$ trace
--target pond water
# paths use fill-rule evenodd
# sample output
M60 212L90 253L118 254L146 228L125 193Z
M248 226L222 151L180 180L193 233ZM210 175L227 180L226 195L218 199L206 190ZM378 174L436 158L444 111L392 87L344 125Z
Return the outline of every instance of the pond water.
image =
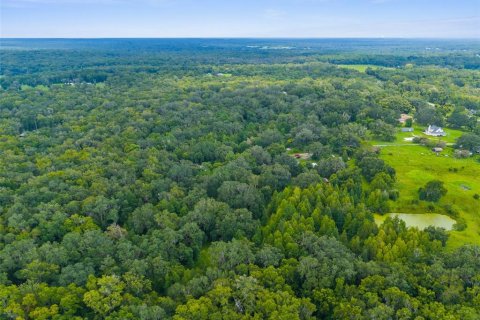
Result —
M430 213L419 214L399 213L389 213L384 215L375 214L375 222L379 225L384 222L387 217L392 217L397 216L406 223L406 227L416 227L420 229L424 229L431 225L436 227L440 227L449 230L453 230L453 225L457 222L448 216L440 214Z

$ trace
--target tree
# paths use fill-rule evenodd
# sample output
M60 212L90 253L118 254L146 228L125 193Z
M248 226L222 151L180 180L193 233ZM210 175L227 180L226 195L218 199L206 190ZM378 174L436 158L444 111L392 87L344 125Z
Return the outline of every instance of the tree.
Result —
M441 181L437 180L428 181L424 188L419 188L419 196L420 200L432 201L433 202L438 202L442 196L443 196L447 193L447 189L443 186L445 184Z
M210 198L200 200L194 207L193 211L189 212L185 219L188 221L196 223L200 228L201 230L205 232L210 240L219 240L216 235L218 231L216 228L218 220L218 224L226 217L231 210L227 204L223 202L220 202Z
M395 172L393 168L389 166L381 159L375 157L367 156L361 159L358 164L362 171L362 173L368 181L372 181L377 174L384 172L388 174L392 179L395 177Z
M117 276L102 276L99 280L91 276L87 285L90 290L85 293L83 299L86 305L96 313L104 317L121 305L123 299L122 294L126 284Z
M429 107L423 107L417 110L416 114L415 115L415 119L419 124L426 125L433 125L442 126L444 121L443 117L439 111L433 107L427 106Z
M373 135L378 139L382 141L394 141L396 136L396 128L390 124L387 123L382 120L379 119L374 122L372 122L369 126L369 128Z
M214 234L218 235L213 239L228 241L234 238L240 238L242 237L251 238L259 227L259 221L254 219L252 213L246 209L238 209L228 212L225 216L217 218Z
M273 166L264 167L260 176L259 182L261 186L270 186L274 190L280 190L286 187L290 181L291 175L287 167L278 164L274 164Z
M443 247L444 246L445 246L447 241L449 237L449 235L445 230L445 229L432 226L430 226L423 230L426 232L427 232L431 240L437 240L441 242Z
M316 172L317 171L313 169L306 172L300 174L296 177L292 179L292 183L294 186L298 186L302 188L307 188L308 186L317 184L321 182L322 180L321 176Z
M48 282L52 280L59 270L59 266L57 265L37 260L34 260L27 265L25 269L20 270L20 277L29 280L36 282Z
M466 133L457 139L455 147L458 148L469 150L472 152L479 152L480 150L480 135L478 135L471 133Z
M83 205L83 210L87 216L91 216L101 227L106 227L112 223L117 222L118 218L118 207L117 202L113 199L108 199L101 195L97 197L90 197L84 200Z
M333 174L345 168L346 168L346 164L344 162L341 157L331 157L326 159L322 160L318 163L317 170L322 177L324 177L328 178Z
M447 122L451 127L456 128L460 128L470 126L471 120L469 116L464 113L460 110L456 110L447 118Z
M233 208L245 208L252 212L255 218L259 218L262 214L263 206L263 200L261 195L258 190L248 184L234 181L225 181L218 190L218 199L229 204Z
M413 121L413 119L411 118L407 118L405 122L405 127L409 128L412 127Z
M136 209L134 211L130 216L129 220L129 224L134 231L138 234L142 234L146 232L154 225L155 209L153 205L148 203L143 206Z
M330 157L332 154L332 148L328 145L323 145L323 144L319 142L315 142L311 144L310 143L309 150L312 155L312 159L315 160L319 160L321 159Z

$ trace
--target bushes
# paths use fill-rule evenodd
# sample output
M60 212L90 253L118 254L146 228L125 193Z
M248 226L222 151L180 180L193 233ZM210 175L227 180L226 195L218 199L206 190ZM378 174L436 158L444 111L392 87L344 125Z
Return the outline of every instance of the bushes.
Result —
M453 229L456 231L462 231L466 229L467 227L467 225L464 219L460 218L458 218L456 223L454 224Z
M444 182L437 180L432 180L427 183L424 188L419 188L419 199L422 200L430 201L434 202L438 202L442 196L443 196L447 193L447 189L443 186Z
M471 156L471 152L467 150L455 150L454 155L455 158L467 158Z
M459 212L458 211L453 205L449 204L445 204L443 207L446 213L450 216L456 218L459 216Z
M444 148L446 147L446 143L443 141L437 141L431 140L427 138L423 137L414 137L412 141L414 143L420 144L426 146L430 148L438 147L440 148Z

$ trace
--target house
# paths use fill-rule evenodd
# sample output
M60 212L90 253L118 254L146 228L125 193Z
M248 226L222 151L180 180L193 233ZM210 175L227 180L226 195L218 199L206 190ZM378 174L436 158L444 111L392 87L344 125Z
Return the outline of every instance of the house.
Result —
M414 130L414 128L408 127L403 127L402 129L401 127L401 132L413 132Z
M427 135L434 136L446 136L446 134L442 128L434 125L429 125L427 129L426 129L424 133Z
M312 154L310 153L298 153L294 154L294 156L297 160L298 159L307 160L311 158Z
M413 119L413 117L406 114L401 114L400 118L397 120L401 123L404 124L406 123L408 119Z

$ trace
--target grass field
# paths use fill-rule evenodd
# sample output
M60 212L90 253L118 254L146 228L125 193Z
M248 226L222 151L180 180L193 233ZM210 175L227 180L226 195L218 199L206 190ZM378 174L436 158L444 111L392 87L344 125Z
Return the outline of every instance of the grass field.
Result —
M426 127L425 126L413 125L414 132L400 132L400 128L398 128L399 132L397 133L395 141L389 142L380 141L374 140L373 143L374 145L387 146L393 146L401 144L413 144L410 142L405 140L405 138L409 138L417 136L420 137L424 137L429 139L433 141L443 141L447 143L455 143L456 141L463 133L461 130L457 130L448 128L443 128L447 135L444 137L437 137L429 136L423 133Z
M467 228L462 231L451 231L447 247L454 248L466 243L473 243L480 244L480 200L474 200L473 195L480 192L480 163L477 158L457 159L452 156L453 148L447 148L442 154L438 156L426 147L414 144L397 146L391 145L382 147L381 156L388 164L395 168L397 175L397 187L400 193L399 199L391 204L391 212L418 213L432 212L443 214L449 214L446 205L450 205L467 224ZM443 181L448 192L432 210L430 202L420 201L418 204L414 201L418 199L418 188L424 186L429 180L437 179ZM459 133L452 132L452 136ZM404 133L398 136L403 140L401 137Z
M339 67L351 69L356 70L360 72L365 72L367 68L376 69L381 69L379 68L388 69L394 69L392 68L379 66L375 65L361 64L354 64L356 65L350 64L338 64L337 66Z

